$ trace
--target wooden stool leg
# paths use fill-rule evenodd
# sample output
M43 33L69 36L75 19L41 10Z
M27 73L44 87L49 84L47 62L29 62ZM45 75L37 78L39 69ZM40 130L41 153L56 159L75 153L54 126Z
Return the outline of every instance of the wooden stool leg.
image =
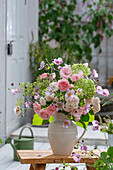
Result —
M87 170L95 170L97 169L93 167L93 164L88 164L90 163L86 164Z
M35 170L45 170L46 168L46 164L38 164L35 166Z
M31 163L30 168L29 170L34 170L34 168L32 164Z
M32 163L29 170L45 170L46 168L46 164L38 164L34 165L34 163L32 166Z

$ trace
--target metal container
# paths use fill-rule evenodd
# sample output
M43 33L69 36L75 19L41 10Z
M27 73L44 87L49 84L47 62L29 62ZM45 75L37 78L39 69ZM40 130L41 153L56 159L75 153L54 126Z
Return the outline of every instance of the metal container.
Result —
M14 140L14 144L13 145L12 140L11 138L7 138L9 139L5 142L8 143L10 143L14 151L14 161L19 161L19 160L17 156L17 152L16 154L17 150L33 150L34 148L34 137L32 129L28 126L26 126L21 129L19 137L13 139ZM22 133L25 128L29 128L29 129L31 132L31 137L24 137L23 138Z

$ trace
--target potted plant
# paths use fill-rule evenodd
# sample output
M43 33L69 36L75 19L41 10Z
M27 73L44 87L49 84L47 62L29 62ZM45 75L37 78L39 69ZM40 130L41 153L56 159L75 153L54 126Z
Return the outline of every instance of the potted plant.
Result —
M21 115L25 114L25 110L30 108L32 104L35 114L33 120L33 125L40 125L47 121L50 122L48 135L52 149L55 154L70 154L74 146L77 142L79 140L77 136L77 130L76 125L83 127L86 131L88 123L94 121L94 116L96 112L99 112L100 108L100 100L98 95L108 96L110 92L106 89L102 89L102 87L98 85L98 80L96 81L98 75L96 71L89 68L87 63L82 64L78 64L68 65L63 62L62 58L53 59L52 63L49 63L48 60L41 62L39 70L45 69L45 73L41 74L36 80L35 82L31 83L28 82L20 84L20 88L14 88L10 90L14 95L18 93L23 93L23 98L24 96L26 101L24 101L24 98L18 99L14 110L17 115ZM83 133L84 134L85 130Z

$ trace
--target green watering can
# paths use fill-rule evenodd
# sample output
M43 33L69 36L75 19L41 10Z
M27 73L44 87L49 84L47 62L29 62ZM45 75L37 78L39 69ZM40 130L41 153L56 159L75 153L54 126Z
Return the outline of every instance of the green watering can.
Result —
M12 139L10 138L7 139L6 143L10 143L14 151L14 161L19 161L18 157L17 156L17 152L16 154L17 150L33 150L34 148L34 138L32 129L28 126L26 126L21 129L19 137L14 138L14 144L12 144ZM22 137L22 133L25 128L29 128L29 129L31 132L31 137Z

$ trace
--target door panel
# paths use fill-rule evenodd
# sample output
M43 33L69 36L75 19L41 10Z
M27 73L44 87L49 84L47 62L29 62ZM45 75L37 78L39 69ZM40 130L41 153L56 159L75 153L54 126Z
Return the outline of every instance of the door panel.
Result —
M7 88L8 90L8 87L11 87L11 83L14 82L15 85L18 86L18 83L22 82L26 79L25 76L25 72L28 66L27 66L26 62L28 58L27 53L28 49L27 48L27 4L25 4L25 0L7 0L7 43L13 40L13 53L10 57L10 55L7 55L7 75L6 79L7 83ZM25 119L26 118L21 118L16 115L15 114L13 109L14 109L16 102L17 97L22 97L20 94L16 96L14 96L7 90L7 94L6 109L6 134L7 136L11 134L10 133L24 123Z

